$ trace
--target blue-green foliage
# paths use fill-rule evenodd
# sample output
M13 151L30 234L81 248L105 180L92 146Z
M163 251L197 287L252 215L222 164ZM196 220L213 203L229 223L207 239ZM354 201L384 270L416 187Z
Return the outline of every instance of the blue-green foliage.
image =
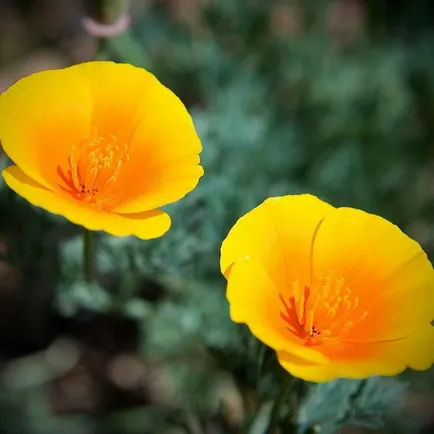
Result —
M331 382L310 387L309 393L300 409L298 420L300 434L307 432L313 427L319 432L327 434L333 434L339 431L345 423L376 429L382 427L384 416L394 412L402 404L402 400L406 390L406 384L392 379L385 379L377 377L373 377L367 380L347 380L339 379Z
M230 322L224 284L219 268L219 251L222 240L238 218L270 196L310 192L336 205L355 206L387 217L406 230L415 222L426 228L434 217L432 198L425 190L432 187L420 182L421 174L428 170L434 131L427 115L432 109L434 66L431 54L434 42L429 35L422 35L411 50L402 39L374 41L367 35L345 48L338 48L317 28L306 34L283 39L273 35L268 24L269 5L263 1L220 0L201 12L207 31L195 35L159 8L151 6L129 34L113 40L106 56L147 67L186 101L203 144L202 159L205 175L196 189L182 200L166 207L173 220L171 231L160 239L144 242L133 237L118 239L102 234L98 237L96 263L100 285L89 286L82 278L82 241L77 231L68 233L56 247L60 253L57 270L48 258L36 257L34 249L40 248L42 227L55 231L64 225L63 221L27 208L21 212L39 220L40 227L28 225L25 236L18 229L12 236L21 262L37 268L44 264L59 277L56 304L63 315L72 316L83 308L99 312L115 311L136 319L141 325L143 336L141 347L142 353L159 361L162 369L175 383L175 405L201 415L214 413L220 404L215 398L218 385L229 377L234 384L245 381L252 389L260 359L258 351L247 346L243 329ZM405 392L405 386L394 380L374 378L364 382L339 380L323 385L310 385L296 416L300 434L319 426L323 434L334 434L345 423L361 423L366 426L377 425L382 415L391 411ZM167 295L159 302L154 303L139 296L139 291L144 281L157 282ZM255 391L269 400L276 394L276 383L271 381ZM9 193L2 187L1 208L9 204ZM309 2L309 14L320 11ZM239 372L249 373L241 382ZM13 206L25 207L18 199Z

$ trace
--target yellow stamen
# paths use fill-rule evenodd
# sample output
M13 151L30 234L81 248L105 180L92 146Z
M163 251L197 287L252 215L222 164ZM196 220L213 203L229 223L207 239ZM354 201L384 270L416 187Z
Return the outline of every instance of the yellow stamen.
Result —
M312 287L302 287L298 281L293 282L292 295L287 302L281 294L280 297L285 310L281 313L281 317L287 324L286 328L292 333L298 337L305 340L305 345L313 345L320 344L325 339L341 336L349 331L355 323L349 320L350 315L359 305L359 299L353 296L350 289L346 286L344 278L336 278L330 273L318 279ZM365 310L359 320L365 319L368 314Z
M62 179L66 183L67 188L61 186L61 188L76 199L103 208L112 205L118 201L122 193L115 185L119 175L129 160L128 148L128 144L118 144L114 135L109 135L106 137L99 136L97 128L93 128L89 136L85 138L73 148L69 157L69 179L59 167L59 173Z

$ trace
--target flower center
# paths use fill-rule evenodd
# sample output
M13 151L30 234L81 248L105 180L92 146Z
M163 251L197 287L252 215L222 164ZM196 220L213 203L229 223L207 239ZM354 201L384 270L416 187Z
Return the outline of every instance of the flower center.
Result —
M359 299L352 294L350 289L346 286L344 277L334 278L332 274L317 280L314 285L301 287L298 281L293 282L293 296L286 300L280 295L283 306L280 316L285 321L287 329L299 338L303 339L306 346L319 345L327 339L343 335L349 331L354 324L352 313L358 308ZM358 319L363 319L368 315L365 310Z
M80 142L78 146L74 146L68 160L69 167L66 175L62 169L58 166L58 174L67 187L59 186L65 191L77 200L85 202L102 208L106 208L119 202L122 193L116 185L116 181L121 171L129 161L128 146L126 143L121 144L117 143L114 134L107 137L99 137L97 128L93 128L91 134Z

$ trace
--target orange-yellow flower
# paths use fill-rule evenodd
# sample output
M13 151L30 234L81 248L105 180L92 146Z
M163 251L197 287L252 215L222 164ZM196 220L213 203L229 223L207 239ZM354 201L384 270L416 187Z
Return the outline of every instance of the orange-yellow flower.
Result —
M293 375L309 381L322 382L341 377L357 379L375 375L396 375L408 367L417 370L426 370L434 363L434 328L431 324L434 318L434 271L421 247L392 224L380 217L352 208L335 208L310 195L271 198L241 218L230 231L222 246L221 255L221 268L228 281L227 293L232 321L246 324L255 336L276 351L280 364Z
M179 99L146 70L129 65L95 61L57 70L45 71L31 75L17 82L0 96L0 137L4 150L16 165L4 169L3 176L9 187L34 205L63 216L72 222L93 230L101 230L117 236L134 235L143 239L155 238L164 234L170 227L170 217L158 208L180 199L195 187L203 173L199 158L201 144L187 110Z

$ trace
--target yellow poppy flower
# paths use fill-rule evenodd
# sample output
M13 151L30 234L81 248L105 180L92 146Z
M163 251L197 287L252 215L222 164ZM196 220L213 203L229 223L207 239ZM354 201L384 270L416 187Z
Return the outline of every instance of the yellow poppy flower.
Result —
M203 173L199 158L201 144L187 110L179 99L146 70L128 64L94 61L62 69L45 71L31 75L17 82L0 96L0 138L4 150L16 165L3 170L4 179L11 189L34 205L63 216L72 222L93 230L101 230L117 236L134 235L143 239L157 238L170 228L170 217L158 208L178 200L194 189Z
M417 370L427 370L434 362L434 328L431 324L434 318L434 271L421 247L392 224L380 217L352 208L335 208L311 195L272 197L241 218L230 231L221 248L221 268L228 281L227 293L232 321L245 323L256 337L276 351L280 364L293 375L308 381L323 382L340 377L358 379L376 375L396 375L408 367Z

